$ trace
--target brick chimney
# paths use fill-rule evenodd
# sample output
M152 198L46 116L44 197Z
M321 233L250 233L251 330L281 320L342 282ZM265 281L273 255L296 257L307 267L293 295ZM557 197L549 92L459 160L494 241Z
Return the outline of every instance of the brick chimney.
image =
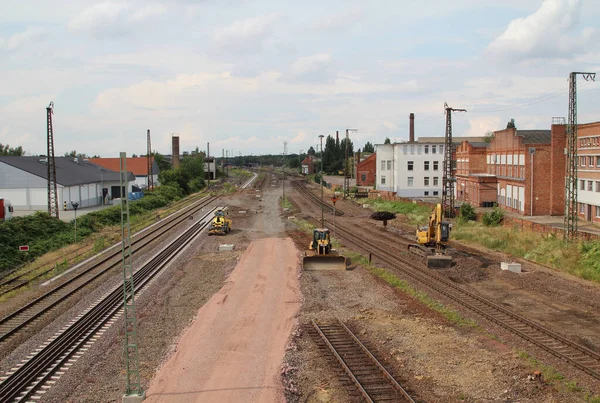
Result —
M410 113L409 117L410 121L409 137L409 141L412 142L416 141L415 140L414 135L414 113Z
M336 131L336 144L339 143L339 131Z

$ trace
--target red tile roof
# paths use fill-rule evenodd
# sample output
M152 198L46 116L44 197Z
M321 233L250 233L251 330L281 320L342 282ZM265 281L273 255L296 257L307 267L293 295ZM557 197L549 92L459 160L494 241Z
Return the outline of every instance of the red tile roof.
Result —
M148 176L148 162L146 157L137 157L135 158L131 157L127 159L127 170L132 173L136 176ZM95 164L116 172L120 172L120 158L89 158L89 161ZM152 162L154 161L152 156L151 158Z

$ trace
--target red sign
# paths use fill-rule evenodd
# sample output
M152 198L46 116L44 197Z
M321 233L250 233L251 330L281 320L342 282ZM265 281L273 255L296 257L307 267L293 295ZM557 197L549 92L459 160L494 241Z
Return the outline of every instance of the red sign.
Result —
M338 198L334 196L334 197L331 198L331 199L334 205L336 203L337 199Z
M27 245L22 245L24 246L19 246L19 251L29 251L29 246Z

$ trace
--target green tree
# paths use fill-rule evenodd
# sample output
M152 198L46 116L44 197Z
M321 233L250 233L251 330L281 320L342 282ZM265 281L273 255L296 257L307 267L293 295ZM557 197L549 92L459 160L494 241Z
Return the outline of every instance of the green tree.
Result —
M316 151L315 153L315 150L312 146L308 149L307 154L310 155L315 155Z
M391 141L389 137L386 137L385 142L384 140L384 144L391 144Z
M373 144L369 142L368 142L364 145L363 150L363 152L366 153L374 153L375 151ZM389 141L388 143L385 144L389 144Z
M151 154L154 156L155 161L156 161L160 171L162 172L162 171L171 169L171 164L165 159L163 155L155 151Z
M190 192L190 187L189 183L191 178L180 168L172 169L165 170L160 172L158 178L161 185L172 186L177 188L187 194L191 193Z
M85 158L89 158L89 156L87 154L83 153L77 153L77 151L76 150L72 150L69 152L67 152L63 155L66 157L71 157L83 159Z
M0 156L22 156L24 155L24 151L22 147L20 146L12 148L8 144L4 144L6 145L0 143Z

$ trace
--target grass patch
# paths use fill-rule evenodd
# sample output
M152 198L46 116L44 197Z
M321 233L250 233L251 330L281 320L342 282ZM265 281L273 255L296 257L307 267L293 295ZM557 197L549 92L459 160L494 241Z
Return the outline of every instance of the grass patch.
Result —
M480 245L490 249L507 253L511 255L549 266L556 269L590 281L600 282L600 242L589 241L567 244L552 234L547 235L525 231L518 228L500 227L490 227L474 222L458 223L452 229L451 238L468 243Z
M355 202L362 204L369 204L374 211L384 211L393 212L397 214L404 215L407 219L409 223L417 225L424 224L427 220L431 211L431 207L427 206L423 206L415 203L400 201L387 201L376 199L370 199L359 199Z
M418 300L431 309L441 314L453 323L461 327L467 327L476 328L480 327L474 321L464 318L456 311L447 307L431 298L429 295L416 289L407 282L401 279L389 271L385 269L377 267L368 262L367 258L360 254L352 251L345 251L346 256L351 258L353 263L358 263L365 267L370 273L380 278L395 288L412 297Z
M309 222L302 219L296 218L292 220L291 219L300 230L309 234L312 236L313 230L317 227ZM332 243L333 245L333 240Z
M281 197L280 199L280 203L282 208L286 208L290 210L294 209L292 204L287 197Z

